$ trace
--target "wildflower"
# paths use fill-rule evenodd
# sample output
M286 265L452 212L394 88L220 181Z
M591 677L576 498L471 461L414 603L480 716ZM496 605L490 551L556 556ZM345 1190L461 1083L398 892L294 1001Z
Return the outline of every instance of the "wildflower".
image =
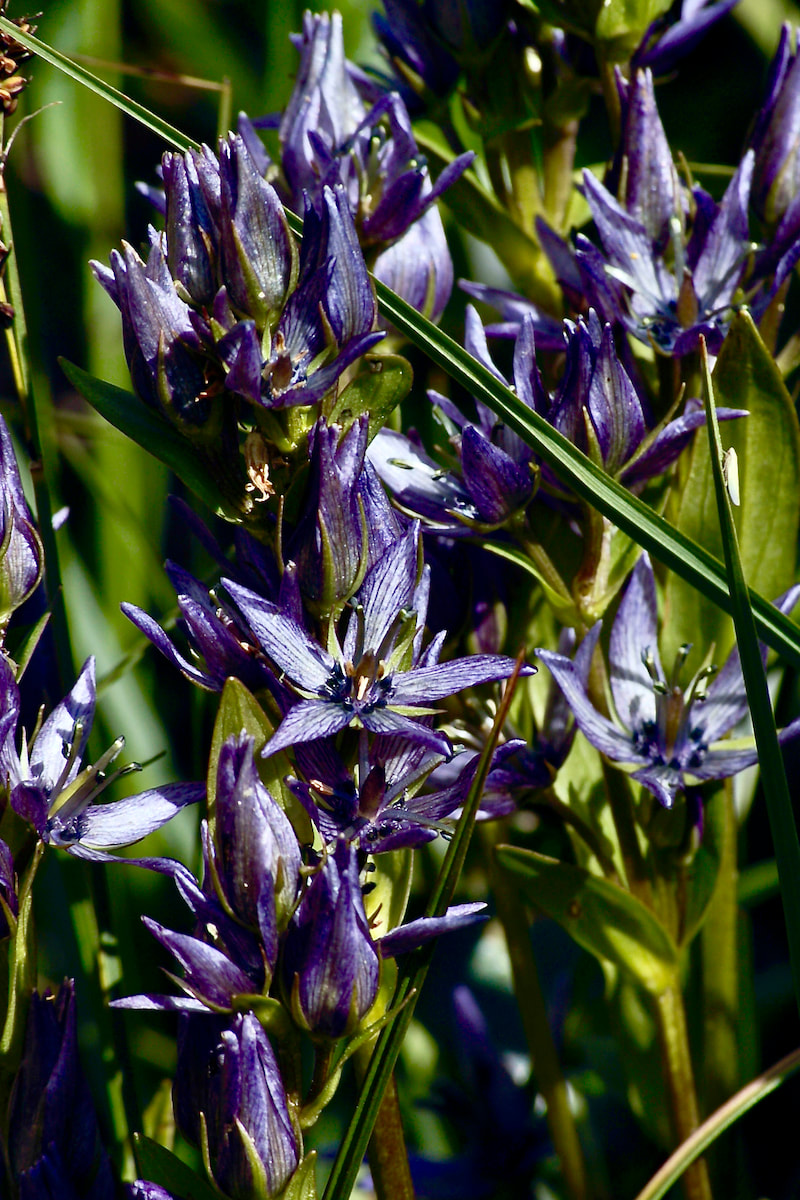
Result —
M681 0L679 19L670 25L666 14L651 24L632 60L633 67L648 67L654 75L661 76L672 70L676 63L696 46L712 26L733 9L738 0Z
M749 711L739 657L735 648L711 684L706 683L714 668L702 668L685 691L679 686L678 675L691 647L683 647L670 677L665 676L658 653L655 581L648 556L643 553L634 570L612 626L609 653L610 683L617 719L613 721L593 707L588 691L589 668L602 623L597 621L587 635L574 661L559 653L538 649L536 653L550 670L572 710L578 727L595 747L613 761L637 768L632 775L667 808L673 807L677 793L692 783L726 778L757 762L756 748L727 748L721 740ZM797 600L800 588L794 587L776 605L782 612L790 612ZM800 717L780 733L782 743L800 734ZM766 647L761 650L766 662Z
M219 1191L233 1200L274 1197L283 1190L300 1162L303 1144L292 1123L285 1089L274 1051L256 1016L250 1012L236 1015L220 1029L211 1022L197 1037L187 1038L186 1018L179 1043L179 1057L174 1088L176 1116L187 1137L206 1146L211 1177ZM186 1083L192 1081L187 1096Z
M449 754L448 740L419 719L430 713L430 704L469 686L505 677L513 671L514 660L503 656L483 655L437 664L443 636L437 637L423 652L421 642L427 607L427 572L419 573L418 525L414 525L404 537L389 548L367 574L354 602L341 644L332 636L332 649L323 648L292 616L232 581L223 581L264 651L298 698L263 751L266 756L293 744L333 735L351 725L374 734L397 734L441 753Z
M88 658L73 688L44 721L29 747L24 734L19 752L13 744L19 715L19 691L9 663L0 656L0 692L4 719L0 725L0 782L8 787L12 809L34 828L41 841L61 847L77 857L105 860L109 849L133 844L161 827L184 806L204 798L204 784L167 784L109 804L94 803L109 783L139 768L135 763L107 775L106 771L125 745L120 736L93 766L81 767L94 717L96 698L94 658Z

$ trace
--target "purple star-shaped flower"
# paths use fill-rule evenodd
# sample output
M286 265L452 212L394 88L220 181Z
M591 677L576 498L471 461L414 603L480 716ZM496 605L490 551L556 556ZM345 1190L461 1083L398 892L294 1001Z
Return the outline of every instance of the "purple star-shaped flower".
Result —
M199 801L206 794L203 783L167 784L109 804L94 803L111 781L138 768L135 764L107 775L106 770L124 747L124 738L118 738L93 766L81 767L94 717L96 698L94 658L88 658L72 690L45 720L29 747L24 736L20 752L15 749L14 738L19 715L19 691L9 662L0 655L0 709L5 715L0 721L0 780L8 780L12 808L35 829L42 841L61 847L79 857L101 860L110 859L107 850L133 844L161 827L185 805Z
M438 657L444 638L440 633L424 651L421 645L427 607L428 571L419 572L419 525L415 522L406 535L389 548L368 573L353 605L341 645L333 634L330 650L319 644L295 618L234 581L223 581L269 659L299 697L263 751L268 756L293 744L331 736L352 725L375 734L400 734L447 756L450 750L447 738L419 719L431 713L430 705L469 686L507 677L514 668L514 659L501 655L480 655L439 664ZM533 668L523 666L523 675L532 673Z
M638 767L632 775L667 808L672 808L678 792L691 783L726 778L757 762L756 748L727 748L719 742L746 714L748 708L738 651L734 649L709 687L704 686L712 670L701 670L686 690L679 688L676 671L666 679L658 654L655 580L649 558L643 554L634 570L611 630L609 661L611 691L618 720L612 720L596 710L588 694L589 669L602 624L598 621L586 636L574 661L552 651L537 650L567 699L579 728L593 745L611 760ZM776 603L782 612L790 612L800 594L800 586L795 586ZM779 733L782 743L800 734L800 717ZM689 650L687 646L677 665L681 666ZM761 650L766 662L766 647Z

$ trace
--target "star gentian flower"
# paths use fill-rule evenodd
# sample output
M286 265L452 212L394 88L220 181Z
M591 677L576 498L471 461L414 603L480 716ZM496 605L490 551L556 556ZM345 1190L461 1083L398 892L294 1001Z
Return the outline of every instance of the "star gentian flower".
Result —
M447 780L431 791L425 788L426 777L444 761L443 756L404 738L379 736L372 739L364 759L349 771L329 738L295 746L295 759L304 779L288 779L289 786L300 799L326 844L340 838L352 842L373 855L397 848L418 846L433 839L438 832L453 828L446 820L464 802L473 778L478 755L456 754L450 764Z
M18 901L15 872L13 858L10 850L6 843L0 838L0 942L11 934L18 915Z
M41 577L43 556L40 538L32 520L25 498L8 428L0 415L0 640L13 613L33 592Z
M14 1085L9 1106L7 1143L10 1171L23 1200L60 1196L90 1200L111 1200L115 1193L109 1159L100 1143L97 1120L88 1085L79 1061L74 983L66 980L56 995L34 992L30 1001L21 1063Z
M719 351L735 308L746 300L757 314L765 309L800 256L800 240L787 237L754 260L748 229L748 210L755 161L752 149L746 153L718 205L699 185L689 191L679 183L655 102L651 72L638 70L630 83L617 76L623 107L623 137L620 152L627 165L625 196L614 195L614 172L605 186L589 171L584 172L583 187L602 247L602 253L581 233L576 240L576 257L587 295L606 321L619 321L638 339L653 346L658 352L678 358L695 350L702 335L711 353Z
M321 646L294 617L230 580L223 582L268 658L298 697L263 751L267 756L296 743L330 736L352 725L373 734L398 734L446 755L449 751L448 739L418 719L430 713L430 705L469 686L507 677L514 668L514 660L503 656L481 655L441 664L437 662L444 636L438 636L424 651L421 644L427 606L428 573L419 571L419 528L415 524L405 536L388 549L367 574L351 610L341 644L332 636L333 650Z
M237 1015L220 1029L212 1022L204 1022L205 1029L185 1019L179 1040L179 1056L174 1088L175 1111L183 1133L192 1141L206 1144L212 1180L221 1193L233 1200L274 1197L283 1191L303 1156L301 1139L291 1120L286 1092L273 1048L257 1017L250 1012Z
M23 733L19 752L14 743L19 712L19 692L10 664L0 655L0 694L4 716L0 728L0 783L8 787L12 809L33 827L41 841L58 846L79 857L114 861L108 850L133 844L158 829L186 805L200 801L205 795L204 784L167 784L109 804L94 803L111 781L138 768L136 763L107 775L107 769L124 747L124 738L119 737L94 765L81 766L94 718L96 699L94 658L88 658L72 690L44 721L29 746Z
M655 580L648 556L643 554L634 570L612 626L609 656L610 685L617 719L612 720L596 710L588 695L589 667L603 623L597 622L587 635L575 660L551 651L537 649L537 654L549 669L574 713L575 721L588 740L610 760L635 768L632 775L667 808L672 808L679 791L694 783L726 778L758 762L756 748L726 748L723 737L747 715L748 707L738 652L735 648L711 684L706 684L711 670L700 671L685 691L679 685L677 674L691 647L684 647L672 675L666 677L658 654ZM776 605L782 612L790 612L800 594L800 586L792 588ZM779 734L782 743L800 734L800 717ZM761 648L766 663L766 647Z
M302 514L293 533L282 535L288 559L296 564L298 581L304 599L313 611L326 615L338 611L357 589L367 571L403 530L402 520L392 509L365 455L368 441L368 417L363 413L343 435L341 425L329 425L321 418L309 436L309 483Z

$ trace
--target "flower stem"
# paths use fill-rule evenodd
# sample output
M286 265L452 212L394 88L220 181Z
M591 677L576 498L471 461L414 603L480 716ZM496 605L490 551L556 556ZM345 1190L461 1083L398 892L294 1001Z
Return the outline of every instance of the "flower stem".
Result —
M30 471L34 489L37 520L44 550L46 587L52 613L51 619L56 651L57 666L63 692L67 689L73 670L69 633L61 581L58 553L52 520L52 508L48 480L52 480L55 452L52 415L48 406L36 404L30 364L28 334L16 254L14 247L8 193L6 188L4 164L0 159L0 229L3 240L10 250L0 282L0 300L7 300L14 309L13 321L5 333L12 372L22 411L26 446L30 459ZM0 114L0 153L4 152L4 120Z
M396 1081L392 1072L383 1096L368 1146L367 1155L377 1200L414 1200L414 1191L400 1113ZM368 1043L355 1052L354 1058L359 1084L363 1082L375 1043Z
M493 822L481 830L488 854L490 880L499 918L503 926L511 962L515 994L539 1089L546 1103L547 1120L552 1141L560 1162L567 1193L574 1200L585 1200L589 1195L589 1185L577 1128L570 1108L566 1081L563 1075L551 1031L523 907L511 877L501 868L493 852L495 845L504 840L501 829Z
M699 1115L689 1045L683 996L677 979L672 986L655 996L656 1019L663 1066L671 1108L675 1135L678 1143L684 1142L699 1125ZM711 1200L710 1182L705 1159L698 1159L686 1170L683 1180L686 1200Z

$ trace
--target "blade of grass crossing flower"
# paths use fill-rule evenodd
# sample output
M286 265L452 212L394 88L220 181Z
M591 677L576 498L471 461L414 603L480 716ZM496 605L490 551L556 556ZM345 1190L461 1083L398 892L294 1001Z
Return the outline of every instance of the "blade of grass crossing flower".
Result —
M547 462L570 488L657 558L730 613L731 603L724 567L716 558L675 529L593 463L540 416L526 407L512 391L447 335L441 331L378 281L375 286L383 314L452 378L489 406ZM784 657L800 664L800 631L762 597L751 591L750 598L761 637Z
M0 15L0 30L9 35L42 60L54 66L83 86L93 91L156 134L178 150L185 150L199 147L196 142L137 102L131 99L43 41L21 30L8 19Z
M748 1084L717 1110L687 1139L674 1152L638 1195L635 1200L661 1200L680 1178L686 1169L732 1124L758 1103L777 1089L800 1068L800 1050L795 1050Z
M391 1007L398 1013L380 1034L366 1073L356 1109L342 1140L322 1200L349 1200L384 1093L398 1056L432 957L435 941L410 954L400 975ZM424 914L429 917L443 915L453 896L474 827L478 806L500 732L505 721L522 661L521 654L516 669L508 681L490 735L479 762L477 772Z
M795 996L800 1009L800 847L764 669L762 663L754 619L743 574L731 504L723 472L723 451L713 396L713 388L705 345L701 341L701 354L705 378L705 401L713 474L731 597L733 618L745 685L759 758L760 769L778 868L789 946Z

